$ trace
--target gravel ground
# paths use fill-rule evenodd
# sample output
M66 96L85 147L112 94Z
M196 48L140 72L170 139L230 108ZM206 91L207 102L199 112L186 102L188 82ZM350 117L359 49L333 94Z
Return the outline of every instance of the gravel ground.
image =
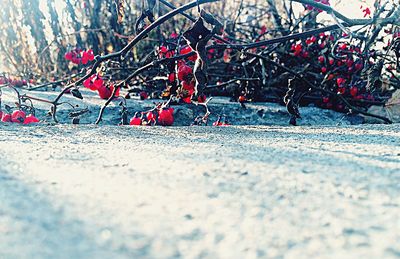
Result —
M232 127L149 127L77 126L69 125L47 126L20 126L2 124L0 130L0 258L254 258L400 258L400 138L399 125L369 125L332 127L324 126L302 127L260 126Z

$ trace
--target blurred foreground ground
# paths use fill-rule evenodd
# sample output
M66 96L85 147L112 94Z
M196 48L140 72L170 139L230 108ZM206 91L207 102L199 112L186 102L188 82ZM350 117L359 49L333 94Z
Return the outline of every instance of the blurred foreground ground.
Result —
M2 124L0 130L0 258L253 258L400 258L400 138L399 125L322 126L302 127L261 126L223 127L153 127L75 126L69 125L26 127Z

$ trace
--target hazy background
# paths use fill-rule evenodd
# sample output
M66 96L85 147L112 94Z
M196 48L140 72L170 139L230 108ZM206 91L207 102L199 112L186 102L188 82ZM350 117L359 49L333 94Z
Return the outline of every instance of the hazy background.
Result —
M72 5L76 21L80 23L80 30L93 29L94 20L93 16L98 16L98 25L105 31L93 33L80 33L81 40L86 42L91 35L101 35L98 43L99 49L94 48L99 52L103 52L106 47L111 45L111 50L120 48L127 43L127 39L109 39L116 36L110 34L110 31L117 31L124 35L132 35L135 21L141 10L141 1L133 0L127 1L125 23L120 26L113 24L114 28L107 28L108 24L106 20L114 21L116 15L112 13L114 8L114 0L101 1L101 10L93 10L97 0L86 0L82 1L72 0L67 1L57 0L31 0L27 1L17 0L0 0L1 5L3 10L0 10L0 18L3 22L0 26L0 37L3 44L0 45L0 71L15 71L20 62L24 66L54 63L53 67L48 72L61 69L58 64L68 47L77 43L73 36L61 36L76 32L78 28L72 25L73 21L67 2ZM363 14L360 5L372 7L372 0L353 0L349 1L339 0L331 0L331 5L345 15L354 18L362 18ZM30 21L27 17L34 17L42 22L43 32L45 41L40 44L31 34L32 28L28 25ZM221 17L233 20L239 7L241 0L233 0L210 5L214 6L223 4L230 13L224 12ZM261 6L260 10L267 10L266 1L260 0L245 0L244 4ZM49 6L55 7L52 14L58 16L58 25L52 25L52 18ZM329 23L333 21L328 15L320 14L319 19ZM305 10L301 4L293 3L296 10L299 14ZM171 1L177 6L190 1ZM36 52L42 54L39 58L34 58ZM58 32L52 31L55 26L59 27ZM35 1L39 6L35 13ZM161 9L159 13L165 13L167 9ZM39 20L34 16L41 12ZM83 48L93 46L81 44ZM275 0L278 4L285 0ZM6 54L1 45L8 50ZM10 58L14 58L14 62L9 62ZM176 27L177 33L182 28ZM218 12L219 8L215 8L214 12ZM16 40L9 38L17 36ZM45 49L49 53L42 53ZM51 45L47 50L47 45ZM14 30L9 32L10 28Z

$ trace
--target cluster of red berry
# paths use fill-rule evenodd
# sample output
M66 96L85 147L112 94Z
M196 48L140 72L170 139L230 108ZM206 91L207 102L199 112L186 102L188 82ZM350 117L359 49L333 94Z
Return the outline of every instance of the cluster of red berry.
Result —
M77 48L70 51L65 54L65 59L72 62L73 63L78 65L81 64L85 65L89 62L94 60L95 57L92 49L86 50L82 50L79 48Z
M138 112L132 117L130 121L130 125L135 126L150 126L155 125L168 126L172 126L174 122L174 109L172 108L161 108L161 107L152 111L144 112Z
M2 122L16 123L23 124L27 124L36 123L40 122L38 118L37 118L32 114L26 115L26 113L22 110L16 110L11 113L7 113L0 110L0 117Z
M321 74L325 77L326 84L330 90L346 97L358 100L374 100L374 96L366 90L365 83L360 83L360 74L363 69L365 64L373 66L374 52L363 53L358 45L347 42L335 43L341 35L337 34L322 33L316 36L312 36L304 40L291 44L291 56L297 57L296 61L288 61L291 62L305 62L312 65L313 72ZM344 111L344 105L340 103L335 103L335 98L323 97L322 99L321 106L329 109L333 108L340 111ZM304 59L297 59L301 57Z
M193 71L191 67L186 64L184 63L186 62L181 61L178 65L178 78L181 82L181 87L180 96L182 101L186 103L191 103L191 98L195 91L195 82L193 79Z
M313 10L320 12L322 12L322 10L318 8L316 8L311 5L306 5L306 9L311 11L315 11ZM319 3L330 6L330 2L329 1L331 0L315 0L313 1Z
M106 84L101 76L97 74L94 74L83 82L84 87L85 87L93 91L97 91L100 98L108 100L111 97L115 87L113 83L107 84L109 85ZM118 89L115 95L116 97L119 96L119 90L121 89Z

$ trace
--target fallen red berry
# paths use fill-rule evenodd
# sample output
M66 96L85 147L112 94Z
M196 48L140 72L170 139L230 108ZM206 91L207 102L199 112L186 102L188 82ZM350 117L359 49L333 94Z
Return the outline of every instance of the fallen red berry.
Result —
M142 125L142 121L141 118L139 118L135 116L136 117L133 117L130 121L130 125L133 126L138 126Z
M167 108L169 109L164 109L159 112L158 121L160 125L165 126L169 126L173 125L174 119L173 113L173 109L171 108Z
M25 124L37 123L41 121L40 120L32 114L31 114L29 115L28 115L24 121L24 125Z
M2 122L12 122L11 119L11 114L5 113L4 113L1 119Z
M15 123L23 123L26 117L26 113L24 111L20 110L18 110L14 111L11 115L11 121Z
M148 112L146 115L147 120L150 122L156 121L155 120L155 116L153 112Z

